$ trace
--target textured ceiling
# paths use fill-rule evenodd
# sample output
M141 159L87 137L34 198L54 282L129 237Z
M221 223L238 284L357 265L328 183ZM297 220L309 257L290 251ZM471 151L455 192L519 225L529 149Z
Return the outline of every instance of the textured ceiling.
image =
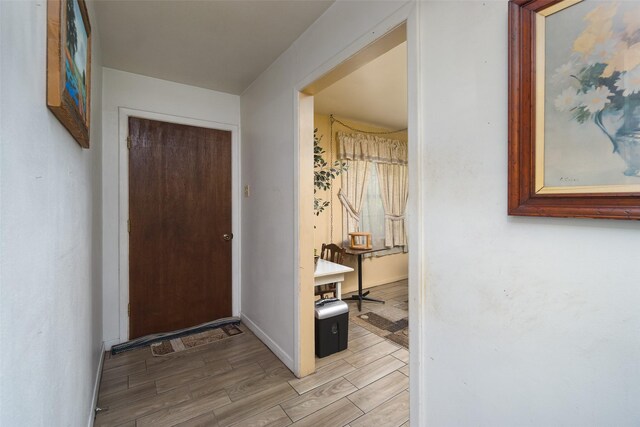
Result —
M316 113L328 115L333 114L338 118L347 118L393 129L405 128L407 124L407 64L406 41L318 93L314 96L314 108Z
M260 0L201 0L197 1L177 0L98 0L95 5L101 41L103 65L111 68L234 94L240 94L328 8L334 1L306 0Z

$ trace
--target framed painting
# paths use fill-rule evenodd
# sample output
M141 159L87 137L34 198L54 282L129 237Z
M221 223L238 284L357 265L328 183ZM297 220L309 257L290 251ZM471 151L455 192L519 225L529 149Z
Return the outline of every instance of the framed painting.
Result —
M89 148L89 144L91 81L91 30L88 14L84 0L48 0L47 5L47 106L83 148Z
M510 0L509 7L509 176L508 211L509 215L629 219L640 219L640 3L627 1L563 0Z

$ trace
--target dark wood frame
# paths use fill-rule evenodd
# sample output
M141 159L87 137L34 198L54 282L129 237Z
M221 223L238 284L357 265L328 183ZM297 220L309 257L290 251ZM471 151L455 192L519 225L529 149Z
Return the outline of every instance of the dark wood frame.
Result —
M83 119L76 107L74 101L65 89L65 63L63 59L64 51L64 45L66 41L64 31L66 27L66 3L72 0L47 0L47 106L83 148L89 148L90 142L89 132L90 128L91 92L91 29L86 5L84 0L78 0L82 17L87 33L87 60L85 78L87 85L87 117Z
M560 2L562 0L510 0L509 5L509 107L508 190L508 214L519 216L580 217L588 218L640 219L640 193L581 193L559 194L535 194L535 136L536 86L535 47L536 33L535 19L537 13Z

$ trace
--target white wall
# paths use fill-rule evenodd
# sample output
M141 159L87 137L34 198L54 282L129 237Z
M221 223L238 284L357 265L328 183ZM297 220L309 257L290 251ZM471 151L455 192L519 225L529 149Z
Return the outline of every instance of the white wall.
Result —
M426 366L426 393L420 396L430 426L638 425L640 421L640 285L640 257L635 251L640 233L638 222L507 217L507 1L427 1L419 3L419 103L424 110L418 126L424 156L417 160L423 174L420 212L424 235L412 235L413 241L426 241L425 256L419 260L428 284L411 298L426 292L424 347L428 350L417 363ZM294 351L295 244L294 89L316 68L343 52L357 37L364 37L397 6L378 2L337 2L242 95L243 147L243 181L254 189L244 205L243 226L244 289L243 310L290 359ZM277 256L264 256L277 248Z
M297 285L295 256L297 223L295 194L297 178L294 168L296 162L294 100L297 96L296 89L308 75L366 33L374 26L402 6L403 2L337 2L317 21L250 86L241 97L243 131L243 185L251 185L251 197L243 200L243 241L242 247L243 269L243 317L261 329L261 336L275 353L293 370L295 325L294 306ZM314 239L311 232L308 239Z
M429 2L421 5L422 100L426 109L421 122L425 130L424 181L427 283L427 353L428 391L425 401L430 422L436 425L540 426L545 425L640 425L640 258L636 248L640 237L640 223L627 221L507 217L507 2L472 2Z
M143 76L107 68L103 68L103 85L104 89L103 108L103 138L104 142L103 155L103 230L104 234L103 251L103 271L104 293L103 301L104 321L104 339L107 347L127 340L120 336L120 330L125 329L120 325L119 250L119 176L120 161L118 145L119 117L118 111L119 107L192 119L217 122L236 126L240 126L240 96L233 95Z
M3 347L0 353L0 426L86 425L92 416L92 398L102 346L101 235L101 76L99 37L92 3L88 2L93 32L92 65L91 150L83 150L46 107L46 1L1 1L0 6L0 143L1 204L0 311L0 341Z

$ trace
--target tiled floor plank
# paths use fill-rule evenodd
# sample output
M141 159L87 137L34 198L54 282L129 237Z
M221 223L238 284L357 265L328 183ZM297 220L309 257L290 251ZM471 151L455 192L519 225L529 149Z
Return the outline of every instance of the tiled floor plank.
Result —
M129 387L132 387L149 382L153 382L159 379L190 371L194 369L205 367L205 363L200 359L194 359L187 361L176 360L165 364L151 367L142 372L135 373L129 376Z
M208 412L175 425L174 427L214 427L218 426L217 422L213 413L214 412Z
M403 348L399 350L391 354L393 356L405 363L409 363L409 351Z
M402 368L405 364L392 356L388 355L379 359L368 365L358 369L346 375L345 378L360 389L373 382L398 369Z
M240 400L248 396L273 387L295 377L282 363L280 366L276 366L267 370L266 372L248 378L238 382L225 388L231 400L234 401Z
M345 361L349 363L356 368L360 368L368 365L385 356L398 351L399 346L389 341L385 340L365 349L360 351L345 359Z
M95 423L96 426L116 426L131 420L135 420L151 413L156 412L162 409L177 405L185 401L189 400L189 393L187 387L183 387L154 397L134 402L126 406L122 406L112 409L101 411L96 418Z
M148 346L143 348L128 351L114 355L112 356L110 352L106 352L103 368L103 371L108 370L113 368L131 364L138 361L144 361L152 355Z
M353 354L352 350L347 349L322 358L316 358L315 366L316 364L316 371L324 366L325 366L335 362L339 360L343 360Z
M250 351L242 352L238 354L228 357L227 360L234 368L248 364L258 362L273 361L278 359L269 349L263 346Z
M191 397L194 398L217 391L246 379L263 373L264 371L260 365L256 363L254 363L217 375L215 378L207 377L189 384L189 389L191 393Z
M121 376L109 379L102 378L99 391L99 396L103 396L114 393L121 392L128 389L128 376Z
M368 334L356 339L350 343L348 348L355 353L360 351L371 346L384 341L384 338L381 337L372 333L368 333Z
M397 370L402 373L408 377L409 377L409 365L407 365L399 369Z
M216 408L228 404L230 401L226 393L222 390L213 394L203 396L197 399L191 399L176 405L161 410L137 419L136 427L146 427L150 426L157 427L170 427L176 424L190 420L200 415L212 412Z
M305 393L314 388L327 383L339 377L341 377L355 370L353 366L343 360L339 360L317 370L315 374L299 379L295 379L288 382L299 394Z
M294 389L287 383L283 383L270 389L253 394L247 397L216 409L214 412L218 421L219 425L223 427L228 426L258 414L289 399L297 395Z
M233 427L285 427L290 425L293 423L280 406L275 406L275 407L233 425Z
M99 395L98 406L103 409L111 409L120 406L129 404L138 400L145 399L157 395L156 391L155 384L150 383L126 389L119 392L103 395Z
M383 337L387 331L377 330L362 319L355 320L359 314L372 312L388 317L406 317L406 281L374 288L372 294L386 300L387 304L365 303L360 313L354 302L350 302L349 345L347 350L316 360L316 374L297 380L280 360L244 325L239 326L245 333L218 342L155 358L148 347L116 355L106 353L99 393L98 404L103 410L96 415L95 426L131 427L144 425L194 427L265 426L273 427L296 426L338 427L349 425L353 427L371 426L376 427L408 425L408 351Z
M146 369L145 361L143 360L129 364L123 365L109 369L103 371L102 376L102 380L107 381L112 380L119 377L125 377L132 374L140 373L144 373Z
M370 411L379 405L385 402L406 389L409 385L409 378L400 373L395 371L355 392L348 396L349 400L365 413Z
M351 427L399 427L409 419L409 393L405 390L390 400L377 407L373 410L350 423Z
M343 398L303 418L292 425L292 427L337 427L342 426L361 416L364 413L351 402L347 398Z
M289 417L295 422L354 392L356 389L352 384L343 378L339 378L324 385L317 387L306 393L280 404Z
M177 387L184 385L188 385L200 379L208 377L214 377L225 373L232 370L232 366L225 362L220 364L212 364L164 377L157 379L155 382L158 393L162 393Z

